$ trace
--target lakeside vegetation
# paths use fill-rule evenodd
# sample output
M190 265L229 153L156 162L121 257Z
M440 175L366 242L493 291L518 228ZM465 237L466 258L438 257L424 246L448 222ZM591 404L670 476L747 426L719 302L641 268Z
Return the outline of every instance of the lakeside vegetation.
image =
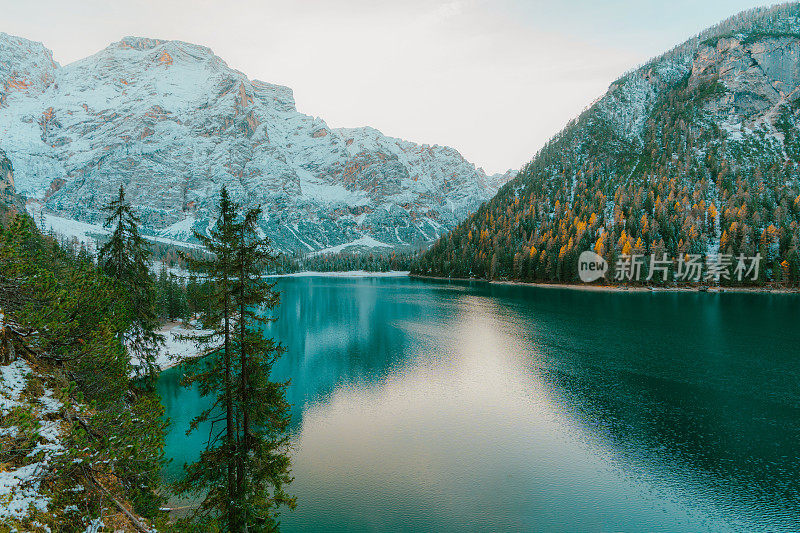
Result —
M282 489L291 481L287 451L289 414L285 396L286 383L270 382L271 367L284 349L261 335L262 310L276 307L280 298L261 274L262 266L274 260L267 241L256 236L253 211L243 214L223 196L219 229L203 241L209 252L202 259L186 258L190 265L203 270L202 282L193 277L188 284L164 274L156 278L151 269L151 253L138 231L138 221L121 191L108 206L111 237L100 249L96 259L82 247L60 245L54 238L40 234L30 217L15 206L3 209L0 230L0 357L2 364L20 362L19 388L6 401L13 407L4 417L0 443L0 463L21 472L40 461L45 471L32 481L39 489L31 512L0 525L30 531L84 531L99 519L106 527L149 531L151 526L174 531L276 531L276 507L294 505L294 499ZM220 401L185 430L194 429L203 421L212 422L208 450L187 471L186 476L175 488L199 498L199 508L179 521L171 521L161 509L171 488L163 485L161 474L166 423L154 385L158 369L154 358L164 341L157 331L163 319L192 314L211 332L199 338L209 355L199 360L186 378L186 384L198 386L202 394L215 395ZM42 411L35 395L43 393L55 407ZM219 419L219 406L227 423L221 438L213 423Z
M22 394L35 394L36 387L50 390L59 406L49 417L55 421L61 453L53 456L40 482L42 497L51 502L46 510L39 509L20 522L11 521L7 526L29 531L65 531L86 529L94 517L120 513L123 508L138 520L159 522L159 509L163 502L160 473L162 467L165 426L162 407L152 387L132 381L130 357L124 334L134 329L138 318L134 302L123 284L103 272L93 261L60 247L55 241L40 234L28 216L11 211L0 226L0 307L3 315L2 342L6 361L23 358L34 371L35 379L27 384ZM20 468L34 460L28 455L43 443L42 425L29 406L20 403L3 421L18 429L0 436L0 463ZM112 523L134 524L123 517Z

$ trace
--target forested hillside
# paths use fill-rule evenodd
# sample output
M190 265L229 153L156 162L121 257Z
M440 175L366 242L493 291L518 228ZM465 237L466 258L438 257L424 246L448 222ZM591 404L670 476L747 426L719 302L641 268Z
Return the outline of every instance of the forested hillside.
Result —
M547 144L497 195L415 261L411 271L425 275L569 282L577 279L579 254L592 249L614 266L620 255L637 255L675 258L696 254L708 257L762 254L761 282L770 281L797 284L800 280L799 231L800 225L800 91L800 6L795 3L768 9L759 9L739 14L617 80L604 95Z
M10 162L0 154L0 168L8 169L0 207L0 389L0 531L89 531L105 526L114 529L148 531L145 518L156 519L162 502L160 473L164 432L163 411L157 396L146 382L134 383L125 335L137 318L132 300L123 286L101 272L91 259L60 247L54 239L42 236L20 206L21 200L14 191Z

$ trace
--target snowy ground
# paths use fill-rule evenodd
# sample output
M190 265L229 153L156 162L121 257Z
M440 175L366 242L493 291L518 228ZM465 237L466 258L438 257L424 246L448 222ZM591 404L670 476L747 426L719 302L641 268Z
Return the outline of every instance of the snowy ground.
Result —
M191 338L182 338L185 336L194 337L210 333L206 330L199 330L177 323L168 323L158 331L164 336L165 344L160 349L155 361L161 371L175 366L188 359L195 357L201 353L202 351ZM139 360L133 357L131 361L134 374L141 365Z
M64 218L44 212L41 203L37 201L29 201L26 206L28 212L41 232L46 234L52 233L68 241L76 240L78 242L85 245L92 251L96 248L96 241L99 236L110 234L109 230L100 225L96 225Z
M348 248L354 247L377 248L391 248L391 245L379 241L369 236L365 235L360 238L350 242L326 248L310 253L308 257L314 257L320 255L331 254L340 252Z
M19 404L18 399L26 383L26 377L30 370L28 366L24 361L18 360L7 366L0 366L0 376L3 378L0 381L0 414L6 416L11 409Z
M26 206L27 210L41 231L46 234L51 233L62 237L68 241L75 239L80 243L84 244L93 252L97 247L97 237L110 234L109 230L101 225L82 222L62 217L43 211L41 202L31 199ZM200 249L199 245L159 236L143 235L146 240L183 248Z
M162 349L156 362L162 370L174 366L187 359L197 356L201 351L197 346L194 340L181 338L186 335L193 336L208 334L208 330L199 330L187 328L179 324L172 324L165 326L160 332L165 336L165 345Z
M49 470L52 459L65 451L61 441L61 429L59 420L44 420L45 415L55 414L63 408L61 402L54 398L51 390L45 388L42 396L32 400L24 398L23 392L33 372L29 365L23 360L18 360L6 366L0 366L0 445L0 449L14 449L16 439L22 429L14 424L14 411L29 411L37 422L33 434L36 444L22 460L23 465L15 468L12 463L0 464L0 524L6 524L14 520L22 520L35 510L46 511L51 499L40 491L42 480Z
M263 276L268 278L275 277L337 277L350 278L373 277L407 277L410 271L369 272L371 271L357 270L355 271L318 272L314 271L306 271L284 274L271 274Z

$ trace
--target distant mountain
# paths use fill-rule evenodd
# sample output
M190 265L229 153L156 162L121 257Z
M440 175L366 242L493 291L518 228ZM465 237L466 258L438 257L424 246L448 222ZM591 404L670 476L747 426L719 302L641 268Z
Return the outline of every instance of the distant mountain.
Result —
M765 263L764 275L776 280L800 281L800 179L800 7L797 3L748 11L723 22L617 80L606 93L546 145L520 173L459 227L435 243L413 268L423 274L560 281L577 279L577 257L583 250L595 250L612 263L621 254L668 254L672 259L687 253L710 255L762 253Z
M147 231L166 237L191 240L191 230L207 231L219 189L225 183L236 200L248 206L262 203L265 214L259 225L279 249L313 252L329 248L342 249L350 243L366 246L398 246L428 242L448 231L490 197L512 174L488 176L451 148L418 144L385 136L373 128L331 129L323 120L297 112L291 89L247 78L204 47L182 42L128 37L87 58L61 67L42 44L0 33L0 148L5 150L15 166L18 190L27 195L46 199L46 207L63 216L94 223L102 219L101 207L122 183L143 218Z

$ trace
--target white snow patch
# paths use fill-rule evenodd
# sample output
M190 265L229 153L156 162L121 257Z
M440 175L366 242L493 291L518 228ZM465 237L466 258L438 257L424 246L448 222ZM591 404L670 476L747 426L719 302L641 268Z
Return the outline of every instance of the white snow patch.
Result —
M741 123L720 122L719 124L720 128L726 131L728 135L728 140L739 141L744 140L744 134L745 132Z
M151 241L169 245L171 246L187 248L194 249L204 249L204 247L198 244L190 243L179 240L156 236L143 234L142 236L143 238Z
M13 407L20 405L18 399L25 386L27 380L27 376L32 371L25 361L19 359L6 366L0 366L0 375L2 378L0 381L0 414L7 415Z
M297 235L297 225L295 224L293 229L290 225L284 223L284 227L286 227L293 235L299 242L306 246L309 250L313 250L313 247L306 242Z
M373 248L385 247L390 248L390 245L377 240L367 235L365 235L357 239L350 242L322 249L309 254L310 257L327 254L336 253L340 252L349 247L358 246Z
M49 458L62 452L64 448L60 441L60 427L58 421L41 421L40 426L37 432L46 442L37 444L33 450L29 453L27 457L36 457L39 452L46 452L42 465L46 465Z
M41 511L45 511L50 500L38 493L44 463L33 463L10 471L0 472L0 501L4 502L0 509L0 520L9 518L20 519L27 515L31 506Z
M398 241L403 244L407 244L400 236L399 234L398 227L395 227L394 232L395 230L395 235Z
M373 272L361 270L353 271L322 272L312 271L308 271L285 274L272 274L264 276L270 278L293 277L326 277L349 278L376 277L407 277L411 273L408 271L399 271Z
M102 518L98 517L91 521L83 533L99 533L105 526L104 522L103 522Z
M186 218L171 225L159 231L159 236L181 240L187 240L193 236L193 230L196 220L195 216L187 216Z
M49 467L51 459L65 450L60 440L61 429L58 421L50 421L40 420L38 430L39 441L26 458L41 458L39 460L12 470L0 470L0 522L10 519L19 520L27 516L32 508L45 512L50 502L50 498L40 493L40 484ZM21 360L17 360L6 366L0 367L2 378L0 382L0 411L5 415L13 406L22 405L20 396L32 371L27 363ZM47 390L39 400L42 406L39 417L62 405L52 395L51 391ZM19 431L17 427L0 428L0 436L16 437Z
M41 414L49 414L56 413L62 408L63 404L57 399L52 396L52 391L48 389L45 389L45 393L39 398L39 402L42 407Z
M164 370L177 365L188 359L196 357L202 354L202 350L198 348L196 342L190 337L196 337L208 334L209 330L190 329L175 323L165 325L158 332L164 336L165 343L160 349L155 362L160 370ZM142 366L142 362L134 356L131 360L131 364L133 368L132 374L136 376L136 370ZM187 336L191 338L181 338Z
M15 438L17 435L19 431L18 427L14 426L9 426L11 427L0 428L0 437L8 437Z
M194 340L181 338L183 336L187 336L194 337L209 334L209 330L200 330L188 329L181 326L174 326L162 331L165 337L165 344L164 349L160 355L160 360L157 362L162 369L171 367L187 359L195 357L200 354L200 350Z
M98 224L94 224L73 220L42 211L41 203L30 201L26 208L43 234L51 233L71 242L73 238L78 242L85 245L93 255L97 247L97 237L111 234L110 230ZM143 238L151 241L178 247L197 249L201 250L202 246L166 237L142 234Z
M102 235L107 235L111 232L102 226L74 220L58 216L42 211L41 205L31 202L27 207L29 212L42 233L52 233L61 237L68 241L74 239L81 243L91 247L96 245L96 237Z
M324 204L344 204L350 206L361 206L370 204L370 200L365 191L351 191L339 184L331 184L325 183L319 178L309 176L303 176L302 173L297 173L301 179L300 185L303 195L316 202Z

